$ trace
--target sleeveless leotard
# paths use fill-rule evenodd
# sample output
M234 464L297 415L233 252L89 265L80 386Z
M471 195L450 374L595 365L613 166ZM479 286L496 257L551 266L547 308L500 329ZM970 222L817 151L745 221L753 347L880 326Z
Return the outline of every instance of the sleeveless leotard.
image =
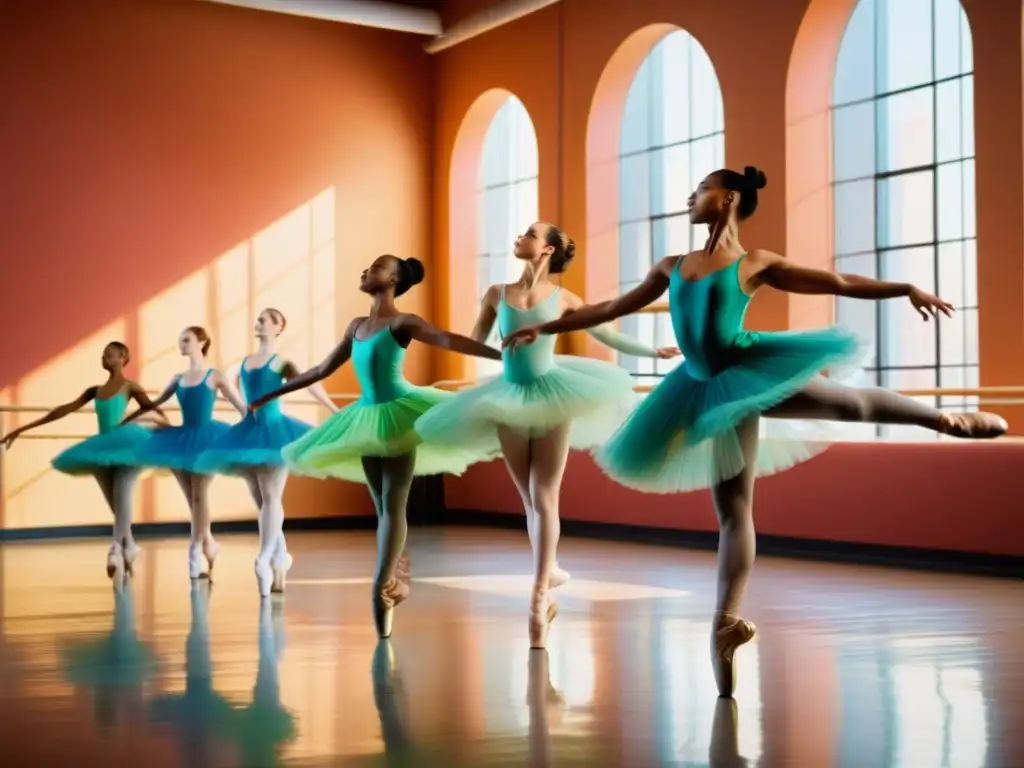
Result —
M213 411L216 400L216 391L210 387L208 381L214 369L210 369L199 383L192 385L184 385L179 377L175 393L181 409L182 426L157 429L140 454L140 462L143 466L185 471L201 474L199 460L204 451L229 431L230 425L213 419Z
M498 427L504 427L524 436L540 436L561 425L571 423L571 446L580 449L593 448L609 437L628 415L636 401L632 377L621 367L591 358L555 355L555 335L542 335L533 344L502 350L503 374L464 391L417 422L416 429L424 438L447 444L474 447L491 455L499 454ZM560 316L559 289L531 308L519 309L507 303L503 285L496 316L500 333L504 338L520 328L534 326Z
M321 477L333 477L359 482L364 480L362 457L387 457L403 455L416 450L415 471L415 475L458 474L483 457L477 452L457 449L422 440L412 427L417 419L439 404L453 397L452 393L433 388L412 385L402 375L407 350L396 341L389 327L385 327L366 339L353 338L351 358L362 393L360 399L335 413L323 423L286 447L282 453L287 466L297 474Z
M282 412L280 399L275 399L247 415L213 443L199 458L197 465L204 473L235 474L248 468L264 466L282 466L284 462L281 453L282 449L311 430L311 426ZM244 359L239 374L243 395L249 403L280 387L284 381L283 373L273 369L274 355L262 366L248 369Z
M104 468L137 466L138 450L150 439L152 431L138 424L120 425L127 408L128 398L122 391L107 399L94 398L94 405L97 418L99 434L82 441L60 453L52 460L52 466L62 473L74 475L93 474L99 469Z
M681 258L673 269L669 289L669 308L675 336L685 360L656 387L596 456L603 470L621 484L651 492L675 492L707 487L740 474L745 465L735 427L747 417L765 411L796 393L826 368L855 360L862 352L856 336L836 327L812 331L763 333L743 330L744 317L751 297L743 291L738 274L741 259L698 280L685 280L680 273ZM786 438L785 429L775 429L759 446L756 474L765 475L784 470L823 451L828 443Z

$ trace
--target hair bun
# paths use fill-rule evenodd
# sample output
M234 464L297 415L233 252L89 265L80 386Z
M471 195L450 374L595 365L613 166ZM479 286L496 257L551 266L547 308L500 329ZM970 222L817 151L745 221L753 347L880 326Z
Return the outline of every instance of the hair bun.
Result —
M767 179L765 173L756 167L747 165L744 169L744 176L747 181L754 189L759 190L765 188L767 183Z
M422 262L414 256L403 260L406 269L412 285L420 284L425 276L425 268Z

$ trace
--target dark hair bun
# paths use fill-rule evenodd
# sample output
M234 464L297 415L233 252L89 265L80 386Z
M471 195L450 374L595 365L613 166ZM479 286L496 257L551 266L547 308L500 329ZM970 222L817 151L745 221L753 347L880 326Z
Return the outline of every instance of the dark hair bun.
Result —
M402 259L409 278L410 286L418 284L425 278L425 268L422 262L418 258L410 257L412 258Z
M747 182L753 189L758 190L765 188L767 184L767 178L764 172L753 166L745 166L743 174Z
M566 239L564 263L566 267L574 258L576 254L576 248L574 240L568 237Z

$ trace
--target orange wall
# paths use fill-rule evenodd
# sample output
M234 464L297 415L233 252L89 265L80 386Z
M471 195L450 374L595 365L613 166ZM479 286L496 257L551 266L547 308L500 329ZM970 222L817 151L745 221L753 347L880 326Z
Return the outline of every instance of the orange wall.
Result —
M628 84L650 46L674 26L689 30L707 51L717 71L724 98L726 162L733 167L756 164L766 171L771 184L746 232L746 242L783 251L796 262L817 266L831 265L830 128L828 109L834 60L854 0L734 0L725 14L719 0L637 0L617 5L614 12L596 12L593 0L566 0L439 54L435 194L437 201L435 243L448 260L439 264L438 277L449 288L437 305L439 319L467 329L474 307L460 299L459 287L472 281L472 216L465 212L471 154L458 151L478 140L487 123L479 119L477 98L497 88L513 92L523 101L535 125L540 157L540 218L556 220L575 238L582 256L565 277L567 285L594 301L614 293L617 281L618 122ZM872 541L882 529L891 543L945 546L1024 554L1024 546L1007 544L1008 500L1017 496L1012 471L992 471L985 449L974 445L904 447L898 445L839 446L821 458L764 486L785 491L759 493L759 519L776 521L789 535ZM974 39L981 385L1018 385L1024 382L1024 266L1022 112L1021 2L964 1ZM714 523L710 516L670 515L667 509L686 508L703 494L654 500L624 491L600 476L586 458L575 457L567 474L563 496L564 517L702 528ZM832 321L829 302L763 291L753 303L749 325L766 329L814 326ZM447 479L453 506L487 510L518 509L518 502L498 463L476 467L461 479ZM830 521L823 508L845 501L840 489L868 473L885 493L874 500L896 515L877 528ZM971 506L973 536L957 538L964 525L933 536L917 535L939 516L964 515L964 503ZM938 455L962 468L963 477L990 479L983 492L954 472L927 481L917 473ZM459 379L470 372L459 359L447 358L440 362L444 376ZM1019 468L1023 454L1007 446L1000 460ZM572 339L573 352L592 352L586 338ZM621 520L626 509L646 509L641 519ZM460 0L457 11L463 14L483 4ZM1019 409L1005 410L1011 421L1024 426Z
M251 350L251 324L262 305L278 306L290 318L281 350L303 367L326 353L351 316L365 307L355 286L359 272L375 255L390 250L430 261L430 193L432 125L432 66L417 37L187 0L57 0L45 3L5 3L0 10L0 96L6 118L0 122L0 328L6 328L0 365L0 404L47 405L70 399L103 376L97 359L105 341L121 337L133 350L132 374L148 387L161 389L182 364L173 347L182 326L204 324L215 338L210 357L216 365L229 366ZM107 522L110 516L88 482L49 472L48 461L67 441L22 440L4 458L5 524L10 527ZM292 480L287 505L304 517L371 511L363 488L353 485ZM137 520L186 520L188 511L173 480L163 476L141 484ZM252 505L239 482L221 479L214 484L214 507L221 518L249 517ZM430 379L430 357L417 349L410 354L409 376L424 384ZM428 311L433 278L403 301L412 311ZM93 416L84 414L55 427L66 434L94 432ZM354 392L355 380L347 370L327 384L331 392ZM323 418L318 409L293 405L292 412L311 420Z

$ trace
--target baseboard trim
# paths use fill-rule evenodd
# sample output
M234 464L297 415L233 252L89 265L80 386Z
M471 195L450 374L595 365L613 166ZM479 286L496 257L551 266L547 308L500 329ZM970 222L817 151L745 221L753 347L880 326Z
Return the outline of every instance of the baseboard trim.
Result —
M883 566L937 572L979 575L1017 579L1024 578L1024 557L898 547L758 535L758 554L816 561ZM714 551L718 544L718 532L676 530L630 525L569 520L562 518L561 531L564 536L688 548ZM523 515L515 514L449 509L445 515L446 524L459 526L524 529Z

